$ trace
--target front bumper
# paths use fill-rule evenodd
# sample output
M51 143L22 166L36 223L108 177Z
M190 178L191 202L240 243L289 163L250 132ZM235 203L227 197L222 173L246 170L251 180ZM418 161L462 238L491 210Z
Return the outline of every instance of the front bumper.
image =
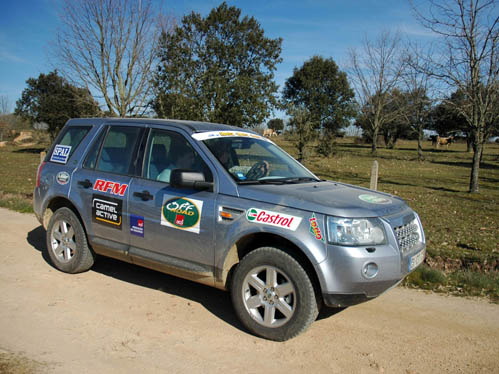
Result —
M424 234L421 235L421 241L414 243L409 247L400 246L394 229L399 227L409 220L417 218L418 224L421 225L417 216L410 209L395 217L387 217L383 218L387 235L387 244L373 247L346 247L327 244L327 258L322 262L315 265L320 280L324 302L327 306L340 307L358 304L378 296L399 283L411 272L415 269L424 258L425 250Z

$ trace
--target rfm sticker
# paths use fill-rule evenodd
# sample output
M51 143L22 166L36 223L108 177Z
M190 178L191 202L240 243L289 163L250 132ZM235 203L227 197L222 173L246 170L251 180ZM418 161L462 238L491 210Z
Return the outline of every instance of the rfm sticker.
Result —
M115 195L124 196L125 193L128 186L127 184L122 184L115 182L103 180L101 179L97 179L94 184L93 189L94 190L104 192L108 192Z
M318 223L315 213L312 213L312 215L310 219L309 217L310 228L310 232L314 235L316 239L321 241L323 242L325 241L319 226Z
M197 233L199 234L200 230L200 222L202 211L203 201L193 199L188 199L181 197L172 198L168 196L164 195L163 200L161 218L161 225L169 226L174 228Z
M52 153L50 161L59 163L66 164L71 150L71 146L61 145L57 144L59 145L56 145Z

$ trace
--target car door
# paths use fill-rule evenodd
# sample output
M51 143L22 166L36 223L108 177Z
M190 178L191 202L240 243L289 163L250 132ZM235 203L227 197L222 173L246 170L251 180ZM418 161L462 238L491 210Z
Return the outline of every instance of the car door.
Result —
M152 263L160 265L155 267L161 270L161 263L169 268L168 272L172 272L171 268L180 269L202 277L211 275L213 271L214 255L214 239L215 193L207 191L173 188L168 181L172 170L179 168L204 172L206 180L213 180L211 171L191 140L180 131L151 128L145 147L142 176L133 179L130 185L129 198L129 206L130 220L127 229L130 234L130 253L135 263L145 262L149 267Z
M135 155L141 136L145 129L135 126L104 126L102 131L94 142L81 168L77 169L72 176L71 200L75 201L77 205L83 207L80 211L85 222L90 242L97 252L105 250L108 255L119 258L112 251L126 255L129 243L127 204L131 179L135 171Z

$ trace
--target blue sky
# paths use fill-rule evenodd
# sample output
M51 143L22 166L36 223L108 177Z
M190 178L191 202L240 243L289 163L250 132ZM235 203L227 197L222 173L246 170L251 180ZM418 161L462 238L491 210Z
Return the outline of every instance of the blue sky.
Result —
M299 67L314 54L332 58L343 68L348 62L348 49L359 47L364 36L374 37L382 30L400 30L410 37L426 39L427 31L420 26L413 17L409 3L405 0L246 0L228 0L227 3L241 8L243 15L253 16L259 21L267 36L272 38L283 37L282 54L283 61L278 67L275 75L277 84L282 88L286 79L291 76L295 67ZM26 85L25 80L53 70L48 53L50 43L54 39L58 24L59 0L0 0L0 95L7 96L12 110ZM213 8L220 4L222 0L175 0L173 1L157 1L158 5L171 12L179 19L185 14L195 10L205 16Z

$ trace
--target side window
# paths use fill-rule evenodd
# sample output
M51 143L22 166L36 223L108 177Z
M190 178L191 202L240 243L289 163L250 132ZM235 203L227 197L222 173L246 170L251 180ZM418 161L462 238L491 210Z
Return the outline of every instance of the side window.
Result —
M134 127L117 127L113 126L109 130L104 141L100 155L97 161L96 170L121 174L129 174L132 164L132 159L136 145L139 139L140 128Z
M50 154L50 161L61 163L66 163L77 148L81 142L88 133L93 126L69 126L64 129L59 135L55 142L54 141L54 146Z
M107 129L103 129L94 142L90 150L87 155L87 156L83 165L84 168L91 169L95 168L99 151L105 134Z
M156 180L169 183L171 171L175 169L186 169L201 172L205 175L205 178L208 182L213 180L210 170L196 151L192 147L185 137L177 133L163 130L152 129L147 144L143 176L148 179Z

